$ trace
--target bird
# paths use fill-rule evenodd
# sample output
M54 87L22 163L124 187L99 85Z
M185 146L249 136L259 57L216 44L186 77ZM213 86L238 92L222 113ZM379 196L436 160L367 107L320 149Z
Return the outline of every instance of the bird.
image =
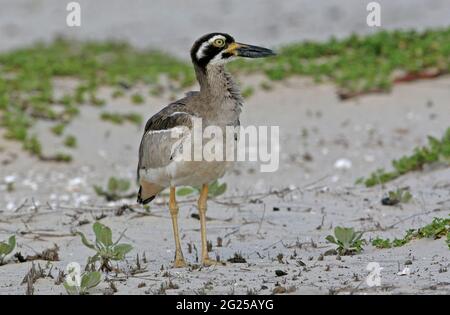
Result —
M229 161L185 160L174 158L186 150L192 142L181 142L172 136L175 131L181 133L184 140L192 136L193 123L194 119L201 119L203 128L210 126L216 126L223 128L229 126L236 127L240 126L239 118L243 101L239 88L224 65L238 57L253 58L258 58L274 56L276 52L267 48L236 42L233 37L225 33L216 32L204 35L195 41L190 51L190 55L200 90L186 93L185 97L171 103L151 117L146 124L139 148L139 158L137 170L137 177L139 188L137 202L141 204L146 204L150 202L165 189L169 188L169 211L171 216L175 246L174 268L180 268L188 266L182 252L178 226L178 219L179 207L176 200L176 187L185 186L199 187L198 209L199 213L201 236L201 262L205 267L220 263L208 257L206 227L206 218L208 191L208 185L224 175L233 163Z

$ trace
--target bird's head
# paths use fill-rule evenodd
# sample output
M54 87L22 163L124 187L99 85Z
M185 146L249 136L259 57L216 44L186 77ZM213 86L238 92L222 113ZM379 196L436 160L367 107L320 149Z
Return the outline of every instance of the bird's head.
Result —
M236 42L232 36L224 33L211 33L203 36L195 42L191 50L191 56L193 63L204 69L211 65L220 65L232 60L237 57L258 58L266 57L276 55L273 51L269 49L261 47Z

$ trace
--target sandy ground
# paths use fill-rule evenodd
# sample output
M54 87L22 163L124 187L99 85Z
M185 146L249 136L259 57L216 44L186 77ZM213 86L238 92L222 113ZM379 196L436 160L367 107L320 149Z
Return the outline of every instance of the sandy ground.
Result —
M265 0L197 0L193 1L175 0L95 0L77 0L81 6L81 28L71 28L66 25L66 5L71 1L51 0L0 0L0 50L12 49L40 41L52 40L56 35L63 35L70 38L103 40L112 38L125 40L136 47L143 48L152 47L166 50L182 58L187 58L186 49L201 35L215 31L223 31L234 35L239 41L271 46L308 39L325 40L332 36L343 37L354 32L364 34L380 30L366 25L368 0L330 0L326 1L306 0L285 0L281 1ZM381 25L383 29L411 28L419 29L448 26L448 18L450 14L450 2L446 0L378 0L381 6Z
M178 288L166 290L167 294L189 293L193 294L272 293L277 283L293 294L311 293L370 294L450 294L449 249L443 240L418 240L400 248L382 250L367 245L362 253L354 256L322 256L326 251L335 247L324 241L336 226L350 226L365 232L364 238L381 237L401 237L407 229L420 227L430 222L433 217L446 217L450 212L450 168L438 165L420 172L411 173L383 187L365 188L354 184L356 179L380 167L389 167L391 160L411 152L412 148L426 142L426 135L441 136L449 124L450 77L399 85L389 94L371 95L344 102L338 100L333 85L316 85L305 79L296 78L277 84L269 91L258 90L246 101L242 121L244 125L280 125L281 150L279 171L272 173L260 173L258 163L237 163L232 171L222 179L230 186L225 194L209 202L208 236L213 244L211 256L226 260L238 252L246 259L246 263L198 269L196 249L200 249L199 221L190 215L197 212L193 197L180 199L180 220L183 250L191 268L171 269L174 250L170 219L164 197L152 203L150 216L128 211L120 215L116 211L122 203L135 204L133 199L108 204L93 193L92 184L104 185L110 175L134 179L138 145L142 130L132 125L116 126L100 121L98 117L102 109L84 106L79 117L68 128L67 133L78 135L79 148L72 151L75 161L68 166L39 162L23 154L15 143L1 141L0 163L0 240L14 233L18 239L18 250L24 255L31 255L58 244L60 261L51 263L53 278L71 261L84 265L91 251L83 246L79 238L70 234L76 230L85 232L92 238L91 223L100 216L103 223L113 228L116 237L126 228L124 240L134 246L127 263L121 263L122 269L133 268L138 253L146 272L137 275L111 274L107 278L114 280L119 294L153 294L170 281ZM27 286L20 284L32 263L10 263L0 268L0 294L24 294ZM170 100L168 94L158 98L148 96L144 105L131 105L127 98L108 101L105 109L116 111L137 111L149 117ZM412 202L398 207L382 206L380 200L391 189L409 186L414 197ZM55 279L47 278L35 282L35 294L58 294L64 292L63 286L55 284ZM380 286L370 287L366 284L367 266L372 261L382 266ZM15 191L8 193L2 179L10 174L16 177ZM351 168L346 170L334 168L338 159L351 160ZM245 78L246 85L258 86L261 77ZM35 130L44 135L48 132L48 125L38 125ZM45 144L47 148L58 141L49 134ZM108 285L103 281L96 293L106 293ZM406 266L410 269L410 275L398 275ZM217 237L223 238L223 247L217 247ZM283 270L287 275L277 276L275 270ZM111 91L104 89L101 96L107 97ZM60 82L62 89L71 82ZM142 262L144 252L148 263Z

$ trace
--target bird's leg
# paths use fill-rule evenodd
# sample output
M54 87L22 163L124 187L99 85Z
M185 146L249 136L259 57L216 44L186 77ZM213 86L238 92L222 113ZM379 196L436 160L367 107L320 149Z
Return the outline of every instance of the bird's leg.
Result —
M186 263L184 259L182 251L179 237L178 224L178 216L179 208L177 202L176 203L175 192L176 192L175 187L170 187L170 191L169 208L171 216L174 234L175 243L176 249L175 254L175 258L174 267L177 268L181 268L186 266Z
M209 258L207 246L206 225L207 198L208 196L208 185L204 184L201 189L200 196L198 202L198 207L200 219L201 229L202 254L202 264L206 266L216 265L218 262Z

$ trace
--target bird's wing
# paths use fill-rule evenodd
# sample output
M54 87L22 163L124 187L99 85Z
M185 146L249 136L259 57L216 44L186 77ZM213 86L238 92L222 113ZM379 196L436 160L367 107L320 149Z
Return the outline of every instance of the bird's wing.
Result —
M192 118L194 114L186 109L186 99L182 99L169 105L149 119L146 124L144 134L141 141L139 151L139 159L137 173L137 178L139 182L139 171L142 169L150 169L159 168L168 165L171 161L171 156L174 150L174 146L180 139L174 136L174 132L180 132L190 130L192 126Z

